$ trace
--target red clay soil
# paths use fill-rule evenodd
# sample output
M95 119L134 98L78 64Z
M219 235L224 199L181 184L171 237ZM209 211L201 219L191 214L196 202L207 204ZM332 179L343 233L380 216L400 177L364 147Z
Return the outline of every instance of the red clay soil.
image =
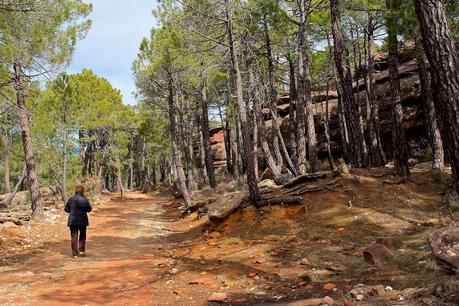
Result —
M357 305L453 305L457 300L457 293L447 293L443 302L431 296L432 286L454 280L440 271L433 260L425 239L432 229L445 226L455 217L443 206L439 179L427 170L413 171L412 181L401 184L385 184L382 178L373 178L367 171L356 172L342 177L345 186L335 190L306 194L304 198L308 208L307 214L303 206L250 208L236 212L219 225L208 226L207 216L200 219L196 213L181 218L177 203L170 198L156 194L128 193L125 199L114 197L101 206L91 215L87 250L88 256L75 260L70 257L69 240L64 218L50 228L58 229L60 234L48 244L41 247L42 251L29 251L19 256L7 258L0 268L0 305L214 305L207 300L214 293L225 293L228 297L225 303L233 305L320 305L328 295L340 305L351 300ZM404 244L394 252L394 259L375 265L365 263L361 252L385 235L398 236ZM358 302L350 296L351 289L360 283L393 287L377 296L364 295L364 301Z
M27 259L11 266L0 267L0 305L115 305L198 305L200 301L206 300L209 294L193 286L191 294L174 294L176 284L169 281L171 269L175 263L173 256L174 244L165 245L163 236L168 233L163 227L168 221L162 218L162 205L169 201L165 198L137 193L129 193L125 199L115 198L100 207L90 219L91 225L88 230L87 257L75 259L71 258L68 236L63 233L56 242L49 245L45 251L33 254ZM174 275L175 278L182 279L181 275ZM182 280L187 283L187 279Z

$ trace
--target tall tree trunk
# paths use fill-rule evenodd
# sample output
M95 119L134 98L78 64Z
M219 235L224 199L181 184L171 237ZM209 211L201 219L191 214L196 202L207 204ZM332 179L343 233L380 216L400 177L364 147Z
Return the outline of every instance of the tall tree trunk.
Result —
M449 29L445 12L444 2L439 0L415 0L416 12L421 25L422 40L424 47L431 69L433 94L438 105L444 128L444 138L448 154L448 158L452 171L455 182L456 188L459 192L459 94L459 55Z
M233 174L234 178L240 183L243 183L243 173L242 166L241 168L242 163L239 152L240 152L240 147L238 133L239 135L238 129L238 125L236 120L236 116L235 112L233 112L231 118L234 131L234 136L232 139L232 154Z
M61 181L62 189L62 199L64 203L67 203L67 198L68 200L67 193L67 175L68 161L67 146L68 132L66 126L65 120L64 118L63 139L63 158L62 179L62 183Z
M134 169L133 165L134 163L133 148L133 144L131 144L129 148L130 159L129 160L129 183L128 188L132 190L134 190Z
M172 151L173 167L175 170L177 183L180 190L185 203L185 206L188 207L192 204L192 202L186 183L186 179L181 160L179 148L177 144L176 119L176 111L174 91L174 81L172 76L169 71L168 90L168 102L169 124L169 131L171 139L172 147Z
M386 0L387 7L390 11L387 17L389 64L389 77L392 106L393 123L392 134L394 158L394 166L395 174L401 176L405 177L410 174L408 160L409 156L403 123L404 121L402 104L401 103L401 94L399 74L399 68L398 59L399 55L398 50L398 41L397 37L398 31L398 20L395 14L399 7L398 0Z
M188 186L191 191L197 189L197 185L195 177L194 157L193 144L194 117L190 107L190 101L186 97L185 106L187 114L188 125L185 132L188 156L187 162L188 180Z
M270 104L269 108L271 109L273 126L272 131L272 138L273 150L277 161L278 167L283 168L283 161L280 149L279 138L277 131L274 130L274 123L277 119L277 92L275 87L274 66L271 45L271 39L269 33L266 15L266 12L263 12L263 25L264 35L266 47L266 55L268 63L268 78L269 98Z
M247 181L249 189L249 197L252 202L257 203L260 199L259 191L256 178L253 162L254 158L252 141L250 136L249 125L247 118L247 114L243 98L242 79L237 57L233 36L232 16L229 4L229 0L225 0L225 7L227 31L230 58L232 70L234 71L235 80L237 97L237 107L236 107L241 127L243 142L243 151L246 158L247 174Z
M267 138L267 133L264 119L261 107L262 105L260 94L255 77L254 73L250 64L247 64L247 67L249 75L250 93L253 100L253 106L254 104L256 122L258 126L258 130L260 138L260 143L263 153L273 177L276 184L281 185L285 183L285 181L281 173L282 168L278 166L269 146Z
M336 66L337 65L333 65L333 76L338 97L337 101L338 107L337 106L339 129L340 127L340 133L342 146L343 158L346 163L350 162L349 153L349 140L346 122L344 114L341 87L339 83ZM327 30L326 32L327 42L329 50L330 56L330 60L333 60L334 54L333 56L332 46L330 40L330 36Z
M359 126L358 110L353 91L351 71L349 61L349 53L344 40L341 25L341 18L339 0L331 0L330 2L332 21L332 32L334 44L334 53L335 61L341 94L341 98L343 106L342 109L343 111L348 133L350 150L349 151L350 162L352 166L358 168L364 166L365 157L364 150L364 138Z
M204 144L204 139L202 129L202 121L203 120L199 119L199 128L200 144L199 149L200 147L200 156L201 162L202 176L204 183L207 183L208 182L208 178L206 166L206 162Z
M122 182L121 163L119 157L117 157L116 160L116 187L118 192L120 192L120 195L122 199L124 195L124 187Z
M209 180L209 184L212 189L215 189L217 185L215 174L211 145L209 128L208 113L207 88L204 80L201 86L201 100L202 120L201 124L204 144L205 160L206 167L207 171L207 175Z
M31 196L32 217L43 217L44 214L41 202L41 197L38 179L36 173L34 156L29 128L28 116L25 101L25 91L23 78L22 65L17 59L14 64L15 78L14 80L15 84L15 89L17 97L18 113L22 135L23 146L27 171L27 180L29 189Z
M326 106L325 117L323 121L324 127L324 132L326 137L327 151L330 169L331 171L335 171L335 166L331 149L331 142L329 130L329 123L330 119L329 114L329 82L327 79L326 94Z
M61 187L62 191L62 199L64 203L65 204L66 204L68 199L67 194L67 169L68 165L67 146L68 139L67 120L67 95L65 94L62 103L63 101L63 144L62 142L63 150L63 162Z
M370 107L370 113L368 127L368 132L370 144L370 166L379 167L383 166L386 162L385 154L382 148L380 137L379 114L379 103L377 97L375 76L374 74L375 70L374 65L374 30L373 19L369 17L367 28L367 55L368 59L367 72L367 91Z
M364 122L362 114L362 104L360 100L360 80L359 69L361 66L361 58L360 43L359 38L358 27L356 27L356 32L355 41L353 36L354 34L351 29L351 39L353 42L353 52L354 72L354 76L356 84L355 96L355 100L357 105L359 124L360 131L363 137L363 141L364 165L368 165L368 152L365 139L364 126Z
M289 124L292 131L297 131L296 116L296 103L297 91L296 86L295 67L293 61L289 53L286 57L289 65ZM290 133L290 147L292 155L291 156L296 168L298 164L297 161L296 148L297 144L296 137L296 133Z
M287 164L287 166L290 170L294 176L298 176L299 172L295 165L290 157L287 147L283 139L283 135L282 135L280 127L278 125L277 120L272 123L274 124L273 128L277 133L280 140L281 147L283 156Z
M10 147L9 144L9 134L7 120L8 116L6 115L3 123L2 140L3 163L3 167L4 189L4 193L9 193L11 192L10 181L10 177L9 156Z
M232 174L231 157L231 148L230 150L231 145L229 140L230 136L230 134L228 130L227 119L228 118L223 119L223 116L222 112L220 104L218 107L219 111L219 115L222 129L223 129L223 137L225 149L226 162L227 168L227 172Z
M423 102L423 106L425 115L425 121L430 142L433 153L432 169L444 170L444 156L443 145L439 128L437 123L437 119L431 87L428 69L427 69L424 52L422 48L419 36L416 40L416 58L419 74L421 89L421 94Z
M257 181L259 180L259 172L258 153L259 135L257 122L257 118L256 114L253 114L253 119L252 117L253 123L253 141L254 161L254 168Z
M161 158L159 165L160 175L160 183L164 183L166 179L166 171L167 167L166 163L167 163L165 158Z
M151 174L152 178L152 182L153 186L157 186L157 162L155 158L153 161L152 168L152 172Z
M299 131L297 132L303 135L297 135L297 152L298 158L301 163L298 168L301 173L305 172L305 167L306 157L303 151L305 147L305 138L307 135L307 143L310 171L315 172L319 171L319 162L317 152L317 141L314 123L313 110L313 105L311 89L311 80L309 64L306 27L306 15L305 0L298 0L298 10L300 18L299 22L298 41L298 80L297 103L297 123Z

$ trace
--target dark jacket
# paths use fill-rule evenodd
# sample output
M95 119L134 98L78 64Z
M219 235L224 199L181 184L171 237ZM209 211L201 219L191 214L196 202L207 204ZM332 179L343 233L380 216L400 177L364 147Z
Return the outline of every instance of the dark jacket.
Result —
M67 226L87 226L89 225L87 213L91 212L92 208L87 198L83 194L79 193L75 193L75 195L68 200L65 207L65 211L69 214Z

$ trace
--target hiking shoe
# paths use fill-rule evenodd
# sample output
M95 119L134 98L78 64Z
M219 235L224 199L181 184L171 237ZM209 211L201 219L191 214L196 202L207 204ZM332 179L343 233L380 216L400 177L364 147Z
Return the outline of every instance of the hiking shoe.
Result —
M73 259L78 259L78 256L73 256Z
M79 256L81 257L85 257L86 256L85 252L79 252Z

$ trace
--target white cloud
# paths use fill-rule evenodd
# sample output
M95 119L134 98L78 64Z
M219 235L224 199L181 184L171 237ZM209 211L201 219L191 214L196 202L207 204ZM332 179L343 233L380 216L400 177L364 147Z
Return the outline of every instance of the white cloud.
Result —
M115 87L121 90L125 103L133 104L135 101L132 93L135 89L134 81L132 77L131 65L137 55L142 37L148 37L151 29L155 22L152 11L156 4L156 0L136 0L132 1L120 0L92 0L93 6L93 11L90 16L92 22L92 26L84 40L78 42L75 54L68 71L75 74L85 68L93 70L98 75L107 78Z

